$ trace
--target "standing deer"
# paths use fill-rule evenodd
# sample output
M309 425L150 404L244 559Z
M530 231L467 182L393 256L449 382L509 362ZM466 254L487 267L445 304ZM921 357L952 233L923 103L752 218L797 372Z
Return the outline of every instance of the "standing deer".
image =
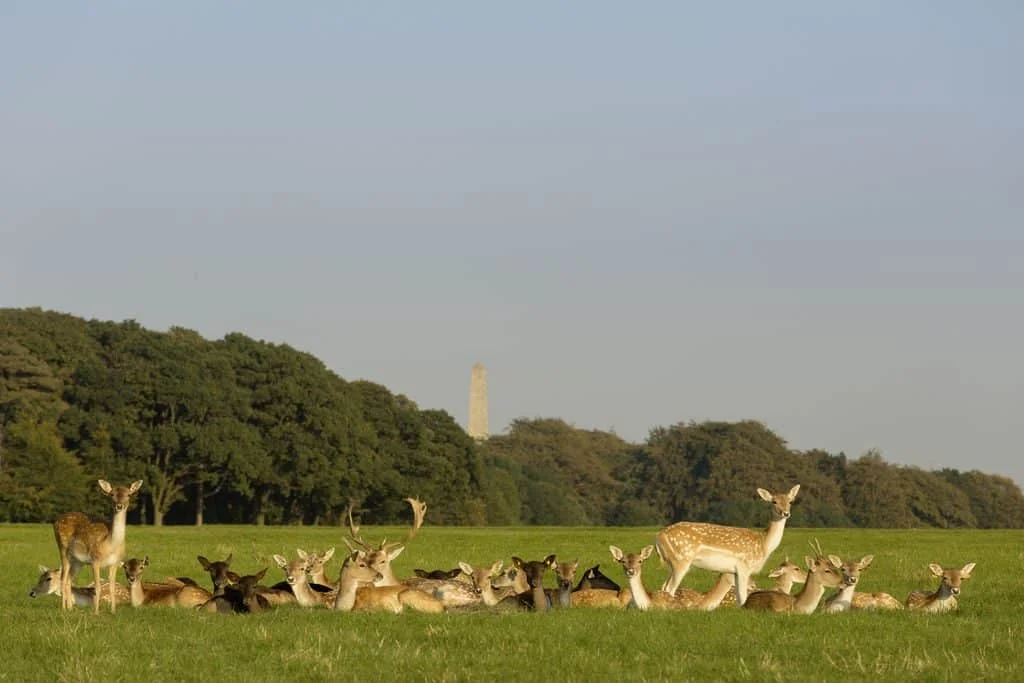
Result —
M97 481L101 490L113 499L114 509L113 519L110 523L92 518L80 512L72 512L61 515L52 523L61 563L61 592L63 609L71 609L74 605L72 582L82 565L88 564L93 566L93 586L101 586L101 569L109 567L109 583L114 584L118 567L124 555L127 512L132 498L143 484L142 480L137 480L127 487L114 487L107 481L102 479ZM99 614L100 594L96 591L93 602L94 613ZM116 611L116 592L111 597L111 613Z
M352 552L361 551L366 555L366 560L370 567L380 573L381 578L376 581L375 586L395 586L400 584L391 567L391 562L401 554L405 547L406 543L414 537L423 522L427 506L425 502L412 498L405 498L413 510L414 518L412 528L401 541L394 543L388 543L385 539L375 548L359 536L359 526L354 523L352 516L353 504L349 504L347 512L350 529L350 536L344 540Z
M941 579L939 587L935 592L918 591L912 592L908 597L906 603L906 609L935 613L957 610L962 581L970 579L976 564L972 562L960 568L944 568L935 563L928 565L932 574Z
M791 505L801 487L797 484L786 493L773 493L761 488L756 491L762 499L772 504L772 519L765 532L706 523L679 522L662 529L656 536L655 546L661 559L670 566L671 574L662 587L663 591L674 594L692 565L715 572L732 575L738 604L742 605L747 597L749 577L761 571L770 554L780 545L786 522L791 514ZM718 603L709 602L702 607L709 610L716 608Z

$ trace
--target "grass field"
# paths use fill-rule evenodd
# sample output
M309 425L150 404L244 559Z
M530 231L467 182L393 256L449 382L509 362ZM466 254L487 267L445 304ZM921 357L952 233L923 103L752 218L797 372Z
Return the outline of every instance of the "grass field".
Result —
M39 563L54 567L58 558L49 525L0 525L0 628L4 650L0 680L196 681L343 680L665 680L686 681L807 679L1024 680L1024 580L1024 531L856 530L787 530L766 571L788 556L794 560L808 554L810 540L818 538L826 552L852 558L874 553L875 562L862 578L862 590L888 591L902 600L910 590L936 587L926 567L930 561L949 566L977 562L973 578L965 584L959 613L932 616L908 612L788 616L722 609L712 613L566 610L535 614L349 614L287 606L265 614L235 616L124 606L96 617L87 609L62 613L57 596L29 599ZM655 528L442 528L425 526L394 564L398 576L410 576L412 568L451 568L460 560L479 565L518 555L529 561L554 552L563 560L579 558L582 568L599 562L604 572L625 586L625 579L606 548L613 543L630 553L653 541ZM283 578L270 556L335 546L343 552L342 528L215 527L128 528L127 555L151 557L148 578L186 574L208 584L194 557L199 553L218 560L233 552L235 569L247 574L269 565L268 584ZM667 574L654 558L645 565L645 584L658 588ZM406 529L365 527L366 539L400 538ZM695 568L682 585L707 589L715 577ZM337 558L327 568L336 576Z

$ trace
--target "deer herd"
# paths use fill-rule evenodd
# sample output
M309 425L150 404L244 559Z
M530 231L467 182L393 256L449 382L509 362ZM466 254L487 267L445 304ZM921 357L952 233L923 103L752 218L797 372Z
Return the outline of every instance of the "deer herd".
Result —
M61 515L52 523L60 560L59 569L40 566L41 576L29 596L60 593L62 609L91 605L97 614L103 601L115 612L117 604L187 607L210 612L233 613L259 612L286 604L343 611L416 611L432 613L478 610L516 611L579 607L634 608L641 610L713 610L724 605L737 605L745 609L800 614L816 612L828 589L837 589L820 608L827 613L869 609L944 612L957 609L962 582L972 576L974 562L955 569L930 563L929 569L940 581L937 591L913 591L903 603L886 593L856 591L862 573L873 564L872 554L848 562L835 555L826 555L815 541L803 567L787 559L767 575L776 582L771 590L759 590L753 580L780 544L799 485L779 494L758 488L760 498L771 505L771 520L766 530L757 531L708 523L679 522L657 532L654 543L632 554L610 545L611 556L622 568L627 584L624 589L594 566L584 571L577 581L578 562L558 562L554 554L533 562L514 557L506 569L502 560L475 566L461 560L452 570L416 570L412 578L398 579L390 566L423 524L427 504L408 497L414 518L411 529L401 541L372 544L363 539L348 507L348 549L335 582L326 575L325 566L334 556L334 547L321 553L298 550L295 560L276 554L273 559L285 579L270 586L262 584L269 567L245 576L231 570L232 555L214 562L201 555L196 560L210 578L212 591L185 577L168 577L159 581L141 580L150 558L125 558L126 516L132 498L142 486L142 480L120 488L100 479L99 488L113 500L113 517L109 523L75 511ZM642 565L655 553L671 572L659 591L648 591L642 579ZM692 566L720 574L717 583L706 593L679 586ZM73 580L84 564L92 567L93 582L89 587L73 586ZM543 587L548 569L554 572L557 588ZM118 569L124 572L127 587L115 581ZM791 594L794 584L803 584L798 593ZM109 578L100 577L105 567Z

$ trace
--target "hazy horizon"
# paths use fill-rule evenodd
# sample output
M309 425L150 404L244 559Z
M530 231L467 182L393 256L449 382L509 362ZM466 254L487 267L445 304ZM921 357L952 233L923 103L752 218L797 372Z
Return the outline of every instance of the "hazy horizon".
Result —
M499 433L517 417L554 417L641 443L651 428L695 420L760 420L799 450L818 448L855 457L874 447L896 464L986 471L1024 480L1017 434L1024 397L1024 229L1024 93L1018 71L1024 60L1024 4L937 2L691 6L663 1L633 6L523 3L494 7L464 2L221 6L195 2L60 4L40 1L0 7L0 151L0 306L51 308L87 318L136 321L155 330L181 325L214 339L233 331L310 351L345 379L369 379L466 424L470 367L478 360L488 367L491 430Z

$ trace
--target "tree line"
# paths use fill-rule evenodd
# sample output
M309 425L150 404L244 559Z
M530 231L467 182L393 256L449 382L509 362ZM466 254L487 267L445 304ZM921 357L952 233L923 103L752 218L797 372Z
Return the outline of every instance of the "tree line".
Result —
M133 521L160 525L166 523L338 524L350 500L357 500L367 523L404 522L406 495L429 500L428 523L477 525L656 525L684 519L751 526L763 524L765 514L754 492L759 487L782 489L800 482L802 490L790 524L808 526L1024 528L1024 495L1012 480L975 471L930 471L888 464L875 452L853 458L818 450L798 452L757 421L686 423L652 429L644 444L628 443L613 433L579 429L557 419L520 419L486 442L474 442L446 411L420 409L412 400L371 381L345 381L310 354L236 333L211 341L184 327L157 333L136 323L90 320L39 309L0 309L0 522L40 522L72 509L106 515L106 501L95 493L95 479L146 481Z

